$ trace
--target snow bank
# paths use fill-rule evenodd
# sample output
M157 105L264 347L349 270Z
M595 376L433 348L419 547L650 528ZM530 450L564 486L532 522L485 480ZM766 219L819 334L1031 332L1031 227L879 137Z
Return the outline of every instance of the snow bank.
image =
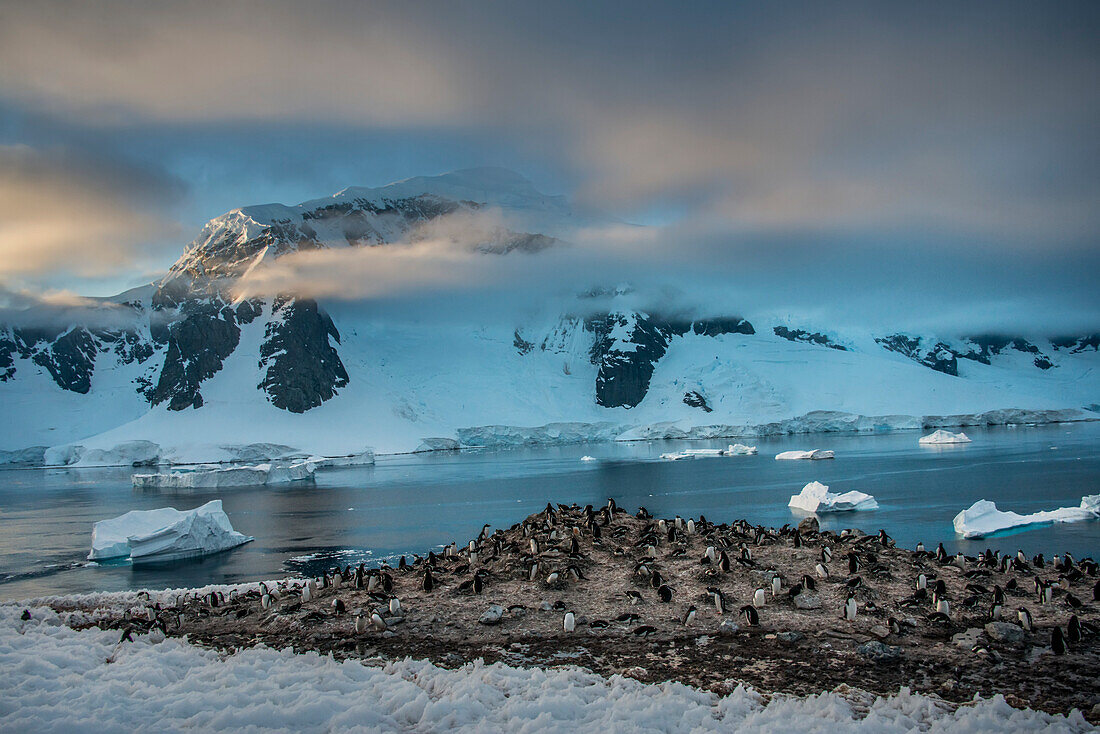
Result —
M213 500L195 509L182 511L171 508L129 512L121 516L95 523L93 527L92 546L88 560L99 560L130 557L133 562L170 560L225 551L254 539L234 531L220 500Z
M133 487L148 489L251 486L281 484L312 479L318 465L311 461L223 467L213 467L205 466L147 474L132 474Z
M1000 531L1031 525L1077 522L1100 519L1100 495L1083 496L1079 507L1068 507L1022 515L1014 512L998 510L994 502L986 500L980 500L955 516L953 524L956 533L966 538L981 538Z
M970 443L971 439L964 433L954 433L941 429L922 437L918 440L918 444L927 445L960 444Z
M873 496L853 490L842 494L832 493L826 485L815 481L806 485L798 495L792 496L788 504L790 508L801 510L812 513L837 512L865 510L871 510L879 508L877 502Z
M0 465L31 466L41 466L44 462L44 453L48 447L44 446L35 446L16 450L6 451L0 450Z
M293 731L305 734L336 731L500 732L545 731L715 732L829 731L835 734L922 731L973 734L1008 731L1077 734L1092 730L1079 711L1066 716L1013 708L999 695L957 707L904 689L892 696L876 698L853 689L849 699L835 692L801 698L782 695L766 697L740 685L725 697L678 683L647 684L622 676L604 677L577 667L521 668L475 661L452 670L409 658L373 668L358 661L258 647L226 655L173 638L158 642L146 634L118 646L119 631L93 627L78 631L63 624L71 615L35 607L30 621L20 621L21 606L0 606L0 669L5 670L5 685L0 687L1 728L7 731Z
M803 451L794 450L779 453L775 457L776 460L816 460L835 459L834 451L814 449L815 450Z

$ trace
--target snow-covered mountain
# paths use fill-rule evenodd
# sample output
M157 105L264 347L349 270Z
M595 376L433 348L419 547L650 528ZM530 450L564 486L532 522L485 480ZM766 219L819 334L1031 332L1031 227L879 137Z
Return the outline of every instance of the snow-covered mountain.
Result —
M473 169L371 189L355 188L292 207L275 204L240 208L210 221L162 280L66 318L0 326L0 448L11 458L40 460L45 446L57 462L131 456L183 461L300 453L334 455L447 446L682 436L731 436L804 430L860 430L1095 417L1100 397L1100 333L1028 340L1020 336L840 333L825 324L801 324L748 313L683 313L652 304L642 307L626 287L565 296L546 318L520 315L480 324L393 321L344 301L321 302L291 295L241 299L233 294L238 279L290 253L329 248L383 247L439 236L438 223L469 215L481 224L457 243L477 258L537 257L568 244L569 233L596 220L561 197L543 196L522 176L497 169ZM101 451L130 441L152 442L115 453Z

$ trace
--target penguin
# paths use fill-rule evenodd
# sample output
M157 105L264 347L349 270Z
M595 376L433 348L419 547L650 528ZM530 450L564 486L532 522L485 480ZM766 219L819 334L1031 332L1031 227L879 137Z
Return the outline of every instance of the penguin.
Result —
M685 626L690 626L693 622L695 618L696 614L696 608L694 605L690 605L686 611L681 619L682 624Z
M934 594L941 596L946 596L946 584L942 579L938 579L934 585Z
M943 614L946 617L950 618L950 606L948 600L945 598L938 598L936 601L936 612Z
M159 619L156 619L148 634L149 640L152 644L158 644L166 639L167 635L167 628L163 620Z
M390 598L388 607L391 616L402 616L402 609L400 601L396 596Z
M745 616L747 624L750 626L759 626L759 614L756 608L750 605L745 605L740 610L740 614Z
M828 546L823 546L821 550L820 557L821 563L827 564L831 562L832 558L832 549Z
M269 609L273 605L273 600L272 596L268 593L264 593L261 597L261 607L265 610Z
M478 595L482 594L483 590L483 579L481 574L475 574L473 581L472 587L475 594Z
M1005 603L1005 594L1004 590L998 585L994 585L993 592L994 599L994 603L1002 605Z
M665 585L661 585L658 591L659 596L661 601L667 603L671 602L673 597L673 591L669 586Z
M923 590L927 588L927 577L924 573L920 573L917 577L916 582L916 590Z
M314 579L309 579L302 589L301 599L303 603L307 603L317 596L317 585Z
M828 568L822 563L818 563L815 567L815 572L819 578L828 578L829 574Z
M643 637L647 637L658 632L657 628L649 625L643 625L638 627L633 630L633 634L637 636Z
M857 604L853 595L849 594L845 603L844 610L844 618L849 621L854 621L857 615Z
M804 574L800 581L801 584L806 590L813 591L816 589L816 583L815 578L807 574Z
M802 548L802 543L801 534L796 531L793 536L793 540L792 545L795 548Z
M719 568L722 572L726 573L730 572L731 564L728 554L723 550L720 555L719 560Z
M686 531L688 535L694 535L695 533L696 527L695 523L693 519L688 519L686 525Z
M434 579L433 579L430 567L426 567L425 571L421 586L422 586L423 591L428 592L432 591L434 587Z
M782 586L782 582L779 575L773 575L771 582L771 590L773 596L778 596L781 591Z
M715 588L710 592L712 596L717 614L720 615L724 614L725 610L725 602L723 593L719 589Z
M942 542L940 542L937 547L936 554L937 561L942 563L947 561L947 553L943 546Z
M344 603L341 599L338 598L333 600L332 605L334 615L340 615L346 613L346 607Z
M1018 609L1018 620L1021 627L1025 630L1029 632L1033 631L1033 624L1030 612L1025 608L1022 607Z
M634 590L628 590L627 595L630 600L631 605L634 605L643 601L642 595L638 592Z
M570 633L575 630L575 614L571 611L564 614L563 625L564 632Z
M1066 638L1071 645L1075 645L1080 643L1083 637L1080 622L1077 615L1072 615L1067 624L1067 631Z
M1058 656L1064 655L1066 652L1066 643L1061 628L1056 625L1051 632L1051 648L1053 653Z
M368 624L367 618L363 614L362 610L359 610L356 615L354 623L354 630L356 634L360 635L364 634L367 628Z
M924 553L925 551L925 546L922 542L918 541L915 548L915 552L920 553Z
M131 626L127 626L123 631L117 644L120 645L124 642L133 642L133 634L134 628Z
M712 564L716 563L717 557L716 551L714 546L708 546L706 549L704 558L708 563Z
M849 573L854 574L858 572L860 567L859 557L853 552L848 554L847 558L848 558Z
M1022 550L1023 549L1018 549L1016 557L1018 562L1021 564L1026 564L1027 560L1025 555Z
M746 546L742 544L740 550L740 560L746 563L752 563L752 558L750 549Z
M532 555L539 555L539 544L537 538L531 538L529 541L529 550Z
M954 560L955 565L959 568L965 570L966 564L966 559L963 553L960 552L955 555Z
M650 575L650 584L652 588L658 588L663 585L663 578L659 571L654 570Z
M893 617L889 617L888 622L888 626L891 633L896 635L900 635L902 631L901 625L899 621Z
M766 599L766 591L762 588L757 588L754 594L752 602L753 606L759 609L765 605Z
M549 574L545 580L546 585L552 585L557 584L560 578L559 572L554 571Z
M1003 610L1003 604L1001 603L994 602L991 606L989 614L989 618L994 621L999 621L1001 618Z

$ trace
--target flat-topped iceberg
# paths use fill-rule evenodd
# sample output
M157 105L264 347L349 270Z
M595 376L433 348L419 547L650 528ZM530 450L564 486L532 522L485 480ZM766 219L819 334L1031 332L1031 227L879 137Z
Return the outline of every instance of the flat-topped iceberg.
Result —
M964 432L954 433L940 429L919 439L918 443L924 445L964 444L972 441Z
M133 486L139 488L199 488L249 486L280 484L311 479L317 467L313 461L304 461L289 463L269 463L253 465L221 467L207 465L147 474L133 474L132 479Z
M833 451L816 449L807 451L797 451L797 450L781 452L775 456L775 460L813 460L834 459L835 455Z
M855 490L839 494L830 492L828 486L815 481L806 485L799 494L791 497L788 507L812 513L839 512L878 509L878 504L873 496Z
M660 458L664 460L675 460L701 458L707 458L742 455L751 455L757 453L756 447L752 447L741 444L733 444L724 449L690 449L662 454Z
M239 546L254 539L235 531L222 507L222 500L213 500L195 509L182 511L171 508L132 511L118 517L97 522L93 526L92 548L88 556L89 560L119 559L129 557L134 563L173 560L215 553Z
M982 538L1001 531L1032 525L1079 522L1100 519L1100 494L1083 497L1078 507L1068 507L1022 515L1014 512L998 510L994 502L986 500L980 500L955 516L953 524L956 533L966 538Z

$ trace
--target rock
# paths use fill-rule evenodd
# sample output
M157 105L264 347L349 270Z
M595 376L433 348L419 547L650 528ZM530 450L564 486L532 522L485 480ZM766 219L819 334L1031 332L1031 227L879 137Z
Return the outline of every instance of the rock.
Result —
M882 625L874 625L870 630L870 634L880 639L884 639L889 636L889 629Z
M349 377L330 339L340 344L340 335L331 319L314 301L306 299L275 300L272 319L267 325L264 343L260 347L261 368L266 368L266 374L260 386L269 396L273 405L293 413L303 413L337 395L337 389L348 385Z
M857 653L876 662L887 662L899 659L902 655L902 651L900 647L887 645L881 642L872 640L861 645L857 649Z
M728 636L736 634L740 629L738 624L732 619L726 618L720 624L718 630L719 634Z
M1020 627L1016 625L1004 622L995 622L986 623L984 630L987 636L994 641L1013 645L1022 644L1027 640L1027 633Z
M817 534L820 530L819 520L815 517L811 516L803 519L799 524L797 529L800 534Z
M787 644L794 644L805 638L802 633L795 631L788 631L786 632L777 633L776 638L779 642Z
M546 612L553 611L553 605L548 601L543 600L539 606L540 611Z
M973 648L977 644L978 638L982 632L982 628L969 628L963 632L955 634L952 638L952 643L957 646L962 648L969 649Z
M500 623L504 613L504 608L499 605L493 604L481 615L478 621L480 624L487 625L496 625Z
M797 609L807 610L820 609L822 605L820 597L815 594L805 591L794 597L794 604Z

